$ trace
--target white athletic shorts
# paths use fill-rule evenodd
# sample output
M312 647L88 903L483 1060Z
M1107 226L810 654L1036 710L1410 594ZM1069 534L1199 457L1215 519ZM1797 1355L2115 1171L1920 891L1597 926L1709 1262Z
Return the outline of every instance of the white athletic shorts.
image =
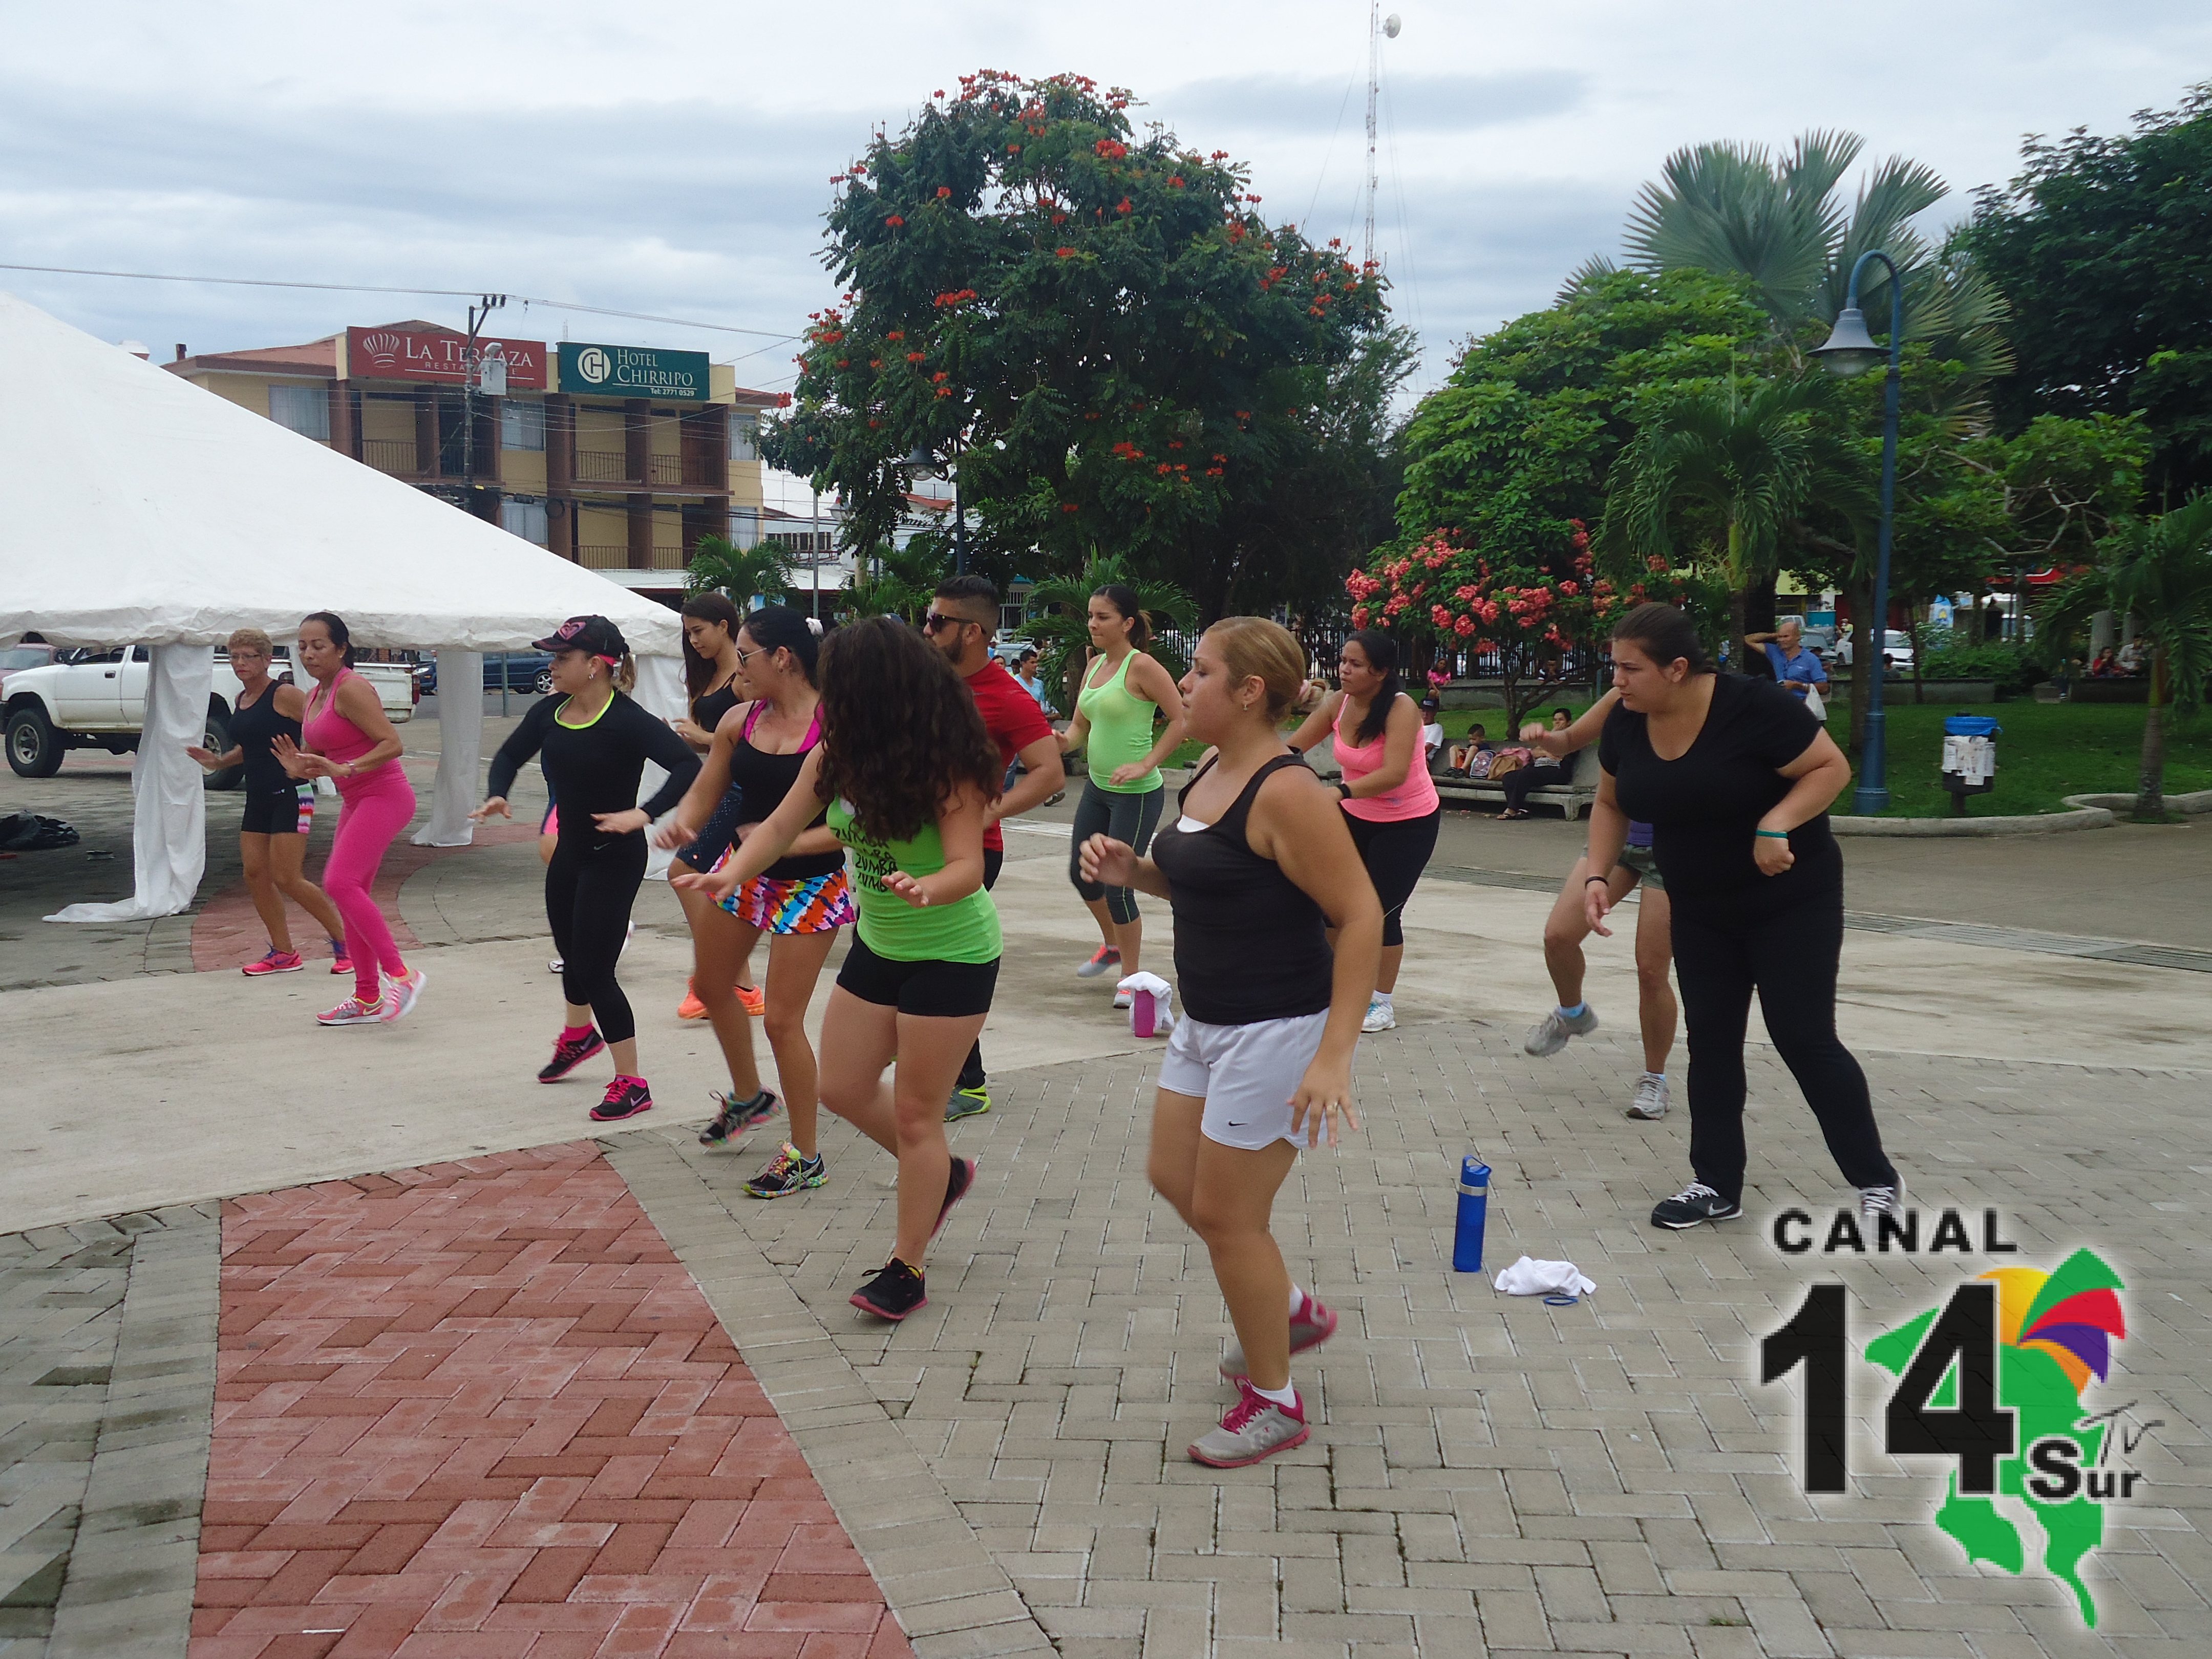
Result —
M1292 1133L1291 1098L1317 1050L1328 1018L1324 1012L1238 1025L1213 1024L1185 1017L1173 1029L1158 1079L1160 1088L1204 1099L1201 1134L1218 1144L1250 1151L1262 1150L1279 1139L1304 1148L1314 1127L1310 1120Z

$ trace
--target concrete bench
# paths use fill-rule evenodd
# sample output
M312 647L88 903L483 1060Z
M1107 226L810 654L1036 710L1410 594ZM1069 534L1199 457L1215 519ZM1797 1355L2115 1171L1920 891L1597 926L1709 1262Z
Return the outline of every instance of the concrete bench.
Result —
M1567 784L1540 787L1528 793L1526 802L1532 809L1539 805L1558 806L1568 821L1577 820L1595 800L1601 769L1595 743L1573 757L1573 771ZM1431 774L1444 804L1503 803L1505 798L1503 782L1451 776L1435 768Z

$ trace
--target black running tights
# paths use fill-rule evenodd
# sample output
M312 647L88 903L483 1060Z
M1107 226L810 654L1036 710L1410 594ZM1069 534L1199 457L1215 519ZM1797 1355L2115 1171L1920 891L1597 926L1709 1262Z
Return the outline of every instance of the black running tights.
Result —
M1843 928L1843 894L1839 881L1778 908L1757 890L1699 899L1672 893L1673 947L1688 1038L1692 1169L1697 1179L1731 1200L1741 1201L1747 1160L1743 1121L1747 1090L1744 1048L1750 1000L1755 988L1769 1035L1815 1115L1830 1152L1851 1186L1895 1185L1897 1174L1883 1151L1863 1072L1835 1033L1835 999Z
M956 1085L957 1090L981 1089L985 1085L986 1075L981 1055L979 1036L963 1065ZM1002 849L986 848L983 854L985 871L983 885L987 890L993 888L1003 868L1005 854Z
M647 840L641 830L604 840L592 830L589 841L563 832L545 872L546 912L556 946L562 958L564 996L568 1004L592 1008L601 1036L611 1043L631 1039L636 1034L632 1010L616 978L616 969L626 939L633 902L642 880L647 857Z

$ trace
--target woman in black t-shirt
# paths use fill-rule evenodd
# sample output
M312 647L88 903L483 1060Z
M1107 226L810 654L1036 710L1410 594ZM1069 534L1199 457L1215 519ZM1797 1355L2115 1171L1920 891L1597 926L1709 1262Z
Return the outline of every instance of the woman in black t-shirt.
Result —
M1834 1032L1835 994L1843 927L1843 866L1826 810L1850 778L1848 763L1811 712L1772 684L1715 673L1687 618L1672 606L1649 603L1630 612L1613 633L1614 684L1623 696L1599 738L1602 773L1590 824L1590 868L1611 871L1632 818L1653 824L1655 856L1672 902L1674 958L1687 1029L1693 1182L1653 1210L1654 1224L1677 1229L1740 1216L1745 1167L1743 1045L1751 997L1756 988L1770 1036L1815 1113L1829 1149L1869 1220L1899 1207L1901 1182L1881 1147L1863 1070ZM1583 887L1587 917L1599 933L1611 901L1605 877L1592 876Z

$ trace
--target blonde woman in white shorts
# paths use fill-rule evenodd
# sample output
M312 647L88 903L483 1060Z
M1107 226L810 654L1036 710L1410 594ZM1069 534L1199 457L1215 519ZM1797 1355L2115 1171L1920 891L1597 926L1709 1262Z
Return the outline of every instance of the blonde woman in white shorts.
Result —
M1194 1460L1218 1468L1242 1467L1303 1443L1310 1433L1304 1406L1288 1374L1291 1352L1317 1346L1334 1330L1338 1316L1291 1280L1268 1227L1273 1200L1304 1147L1337 1143L1339 1125L1358 1127L1351 1097L1351 1062L1380 963L1382 911L1340 810L1340 797L1285 746L1279 725L1301 689L1304 656L1289 632L1265 619L1232 617L1201 638L1181 689L1191 735L1213 746L1180 798L1180 819L1155 834L1148 859L1102 834L1079 849L1084 879L1138 888L1169 901L1175 918L1176 966L1187 1017L1176 1029L1162 1063L1149 1164L1151 1182L1206 1243L1238 1340L1220 1368L1239 1393L1218 1426L1188 1448Z

